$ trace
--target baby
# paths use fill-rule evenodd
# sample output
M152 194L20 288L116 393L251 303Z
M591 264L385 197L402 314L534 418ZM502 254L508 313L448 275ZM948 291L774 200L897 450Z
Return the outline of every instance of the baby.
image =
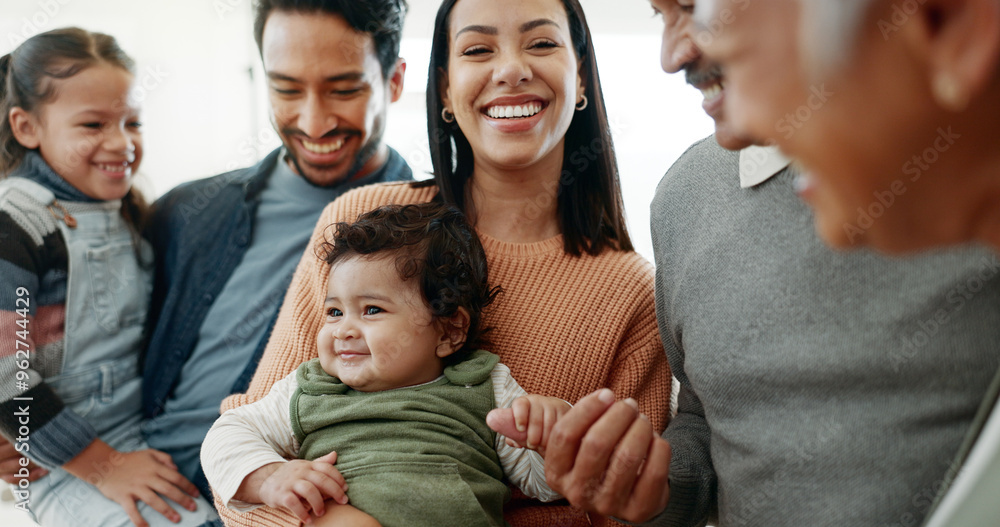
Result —
M316 525L357 524L357 514L385 525L504 525L502 506L509 496L504 477L528 495L548 502L559 497L546 485L542 458L533 449L543 449L554 422L571 407L558 398L526 394L496 355L479 349L483 342L482 313L499 292L489 286L485 254L475 233L458 210L433 202L425 204L383 207L360 216L356 224L337 223L334 239L326 244L325 260L331 265L324 323L317 340L319 357L301 365L297 371L275 384L269 394L258 402L226 412L213 426L202 447L202 463L209 481L223 505L244 512L264 504L288 509L304 521L312 517ZM528 450L490 430L486 415L495 408L508 408Z

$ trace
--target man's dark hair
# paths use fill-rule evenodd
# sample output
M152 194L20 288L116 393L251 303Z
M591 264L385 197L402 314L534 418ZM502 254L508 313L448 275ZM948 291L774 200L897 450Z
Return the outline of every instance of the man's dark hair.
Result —
M486 343L484 337L488 330L482 323L483 310L494 301L501 289L489 286L486 256L479 238L462 213L453 207L435 201L428 203L402 206L387 205L361 215L355 223L336 223L332 240L328 238L321 248L323 258L330 266L350 256L381 257L388 251L395 259L396 268L402 280L418 279L423 296L436 320L446 319L454 315L461 306L469 313L470 321L464 344L446 360L451 364L460 361L470 352L480 348Z
M256 0L255 8L254 36L259 50L262 54L262 37L266 22L273 10L310 14L324 13L342 17L355 30L372 36L384 79L388 80L398 58L404 20L408 6L405 0Z

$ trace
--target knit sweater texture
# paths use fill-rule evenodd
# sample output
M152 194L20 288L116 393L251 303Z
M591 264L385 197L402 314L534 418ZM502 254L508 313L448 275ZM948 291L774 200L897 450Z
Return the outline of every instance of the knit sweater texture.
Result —
M664 429L669 416L671 376L657 332L653 295L653 267L636 253L608 250L597 256L574 256L564 253L562 236L530 244L508 243L480 234L488 262L491 282L505 289L497 303L484 314L484 324L492 327L489 350L498 354L527 392L553 396L573 402L598 389L608 386L618 398L633 397L658 431ZM286 298L267 349L247 394L233 396L223 402L223 411L262 398L272 385L306 361L318 356L315 339L323 323L322 310L327 288L328 266L315 255L332 223L357 220L358 215L383 205L429 202L437 193L436 187L416 187L408 183L372 185L346 193L324 210ZM516 493L505 509L505 519L514 526L590 525L584 513L561 500L545 505ZM244 515L219 507L229 526L283 526L299 524L289 513L265 507Z
M909 526L921 523L1000 362L1000 259L992 250L966 248L906 258L888 258L869 251L836 252L817 238L811 212L793 191L794 170L786 169L752 189L738 186L739 154L722 150L711 137L693 146L669 171L659 186L650 212L656 259L657 308L666 352L680 385L678 412L663 436L671 443L670 500L666 511L651 525L702 526L718 508L718 525L729 527Z

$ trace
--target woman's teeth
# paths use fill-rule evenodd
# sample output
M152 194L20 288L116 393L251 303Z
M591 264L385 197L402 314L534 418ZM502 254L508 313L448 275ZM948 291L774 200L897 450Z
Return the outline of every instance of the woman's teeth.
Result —
M703 95L705 100L709 100L713 99L721 94L724 88L720 80L719 82L708 87L701 89Z
M321 154L328 154L340 150L343 146L344 142L344 138L341 138L335 142L322 144L320 143L316 143L306 140L301 141L305 149L312 153Z
M496 119L504 119L530 117L538 113L542 110L542 103L535 102L519 106L494 106L487 109L486 114L490 117Z

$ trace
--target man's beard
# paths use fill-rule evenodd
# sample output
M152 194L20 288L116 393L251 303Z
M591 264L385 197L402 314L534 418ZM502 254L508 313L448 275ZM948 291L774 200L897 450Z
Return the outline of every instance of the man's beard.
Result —
M383 132L380 128L377 135L372 137L358 152L351 166L342 177L319 186L328 187L333 187L354 180L365 165L377 152L382 140ZM299 175L303 176L306 180L315 185L317 184L309 178L303 168L293 149L286 146L285 149L288 157ZM318 169L321 173L324 169Z

